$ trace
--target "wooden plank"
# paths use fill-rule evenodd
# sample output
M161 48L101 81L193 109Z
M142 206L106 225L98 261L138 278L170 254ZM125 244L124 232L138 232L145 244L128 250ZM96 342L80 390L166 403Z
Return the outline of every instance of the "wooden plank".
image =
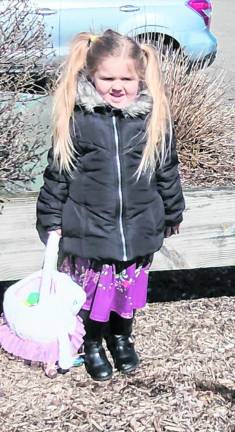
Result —
M161 251L155 254L151 270L189 269L203 267L235 266L235 189L223 189L221 190L203 190L185 191L186 209L180 235L166 239ZM42 264L44 247L38 237L35 227L35 210L36 194L25 195L25 196L10 198L4 203L0 216L0 280L17 280L39 269Z
M38 237L35 227L36 211L35 213L36 194L31 194L18 198L9 198L3 205L0 216L0 280L18 280L37 270L41 267L43 259L43 251L44 247Z
M161 251L155 254L152 266L152 270L160 270L202 268L210 267L231 266L235 265L235 189L223 189L221 190L196 190L185 193L186 205L186 209L180 235L166 239Z

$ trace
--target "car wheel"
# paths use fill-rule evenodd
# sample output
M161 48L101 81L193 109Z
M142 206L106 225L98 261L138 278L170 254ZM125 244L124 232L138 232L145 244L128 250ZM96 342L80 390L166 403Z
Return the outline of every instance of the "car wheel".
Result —
M135 38L140 42L149 43L157 47L162 53L164 55L165 52L171 50L173 51L181 48L178 42L173 38L167 35L153 32L148 32L139 35Z

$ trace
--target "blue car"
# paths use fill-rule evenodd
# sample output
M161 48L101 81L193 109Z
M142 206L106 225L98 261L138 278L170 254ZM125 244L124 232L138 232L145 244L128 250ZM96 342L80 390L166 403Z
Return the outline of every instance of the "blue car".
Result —
M56 58L59 59L67 54L69 42L76 33L83 31L91 31L98 34L107 28L111 28L125 34L141 39L147 39L153 42L157 40L159 35L163 35L165 44L172 43L174 48L180 47L184 54L193 61L209 58L212 62L215 57L217 49L217 42L215 37L210 31L210 23L212 11L212 0L135 0L131 1L115 0L66 0L62 1L54 0L34 0L35 12L44 18L47 32L51 34L53 46L55 50Z

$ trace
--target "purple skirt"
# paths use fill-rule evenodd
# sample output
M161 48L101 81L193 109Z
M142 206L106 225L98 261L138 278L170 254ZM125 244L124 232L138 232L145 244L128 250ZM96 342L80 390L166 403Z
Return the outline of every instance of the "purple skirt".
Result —
M129 263L101 263L98 265L90 260L77 257L67 257L59 270L70 275L75 282L82 286L86 294L86 301L82 308L90 311L90 319L103 322L109 321L110 314L112 310L124 318L133 318L133 310L145 307L147 296L148 275L150 264L150 259Z

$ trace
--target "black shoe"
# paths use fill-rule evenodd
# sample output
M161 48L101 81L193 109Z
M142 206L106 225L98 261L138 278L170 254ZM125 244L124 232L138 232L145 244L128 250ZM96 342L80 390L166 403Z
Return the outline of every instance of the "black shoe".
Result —
M111 312L110 317L109 324L106 328L105 338L106 340L107 346L113 358L115 366L118 370L124 373L128 373L134 371L138 367L139 363L139 358L134 348L134 343L131 334L132 334L133 318L129 319L123 318L115 312Z
M104 349L102 345L102 341L105 324L91 319L89 317L90 312L82 309L79 313L80 316L83 320L85 328L86 333L84 337L84 361L85 367L88 373L94 380L101 381L107 380L111 378L112 374L112 366L107 357Z
M133 371L138 367L139 363L139 358L134 348L134 343L130 335L109 335L106 340L108 349L109 349L114 361L115 367L120 371L124 373L129 373Z
M110 379L112 376L112 366L107 358L105 351L102 345L101 341L95 340L86 340L84 345L85 353L84 357L85 367L89 375L95 380L100 381L104 381Z

